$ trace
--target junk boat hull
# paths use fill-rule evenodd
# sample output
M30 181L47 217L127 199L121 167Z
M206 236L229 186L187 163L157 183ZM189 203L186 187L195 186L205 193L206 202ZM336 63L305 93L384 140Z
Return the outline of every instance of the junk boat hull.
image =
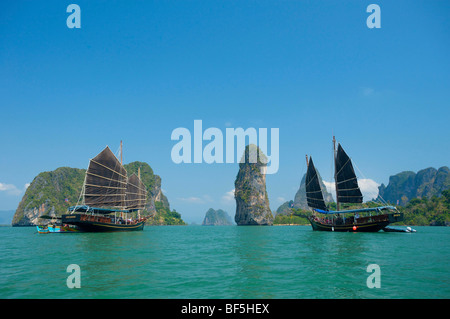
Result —
M39 234L46 234L50 233L47 227L42 226L38 226L38 224L36 227Z
M85 214L67 214L62 216L62 222L65 223L77 226L80 231L87 232L110 232L133 231L141 231L144 229L145 221L144 219L136 221L130 223L124 220L120 221L116 220L114 217L100 216L91 215Z
M391 223L401 221L403 220L403 213L394 213L392 214L384 214L375 216L365 217L360 218L355 222L353 217L349 217L346 222L342 222L342 220L339 222L326 222L326 219L320 219L315 216L311 216L309 220L314 231L325 231L348 232L377 232L383 229Z
M382 222L368 223L364 223L352 225L339 225L327 224L323 223L310 219L310 222L312 226L313 230L320 231L325 231L348 232L377 232L385 227L390 223L388 221Z

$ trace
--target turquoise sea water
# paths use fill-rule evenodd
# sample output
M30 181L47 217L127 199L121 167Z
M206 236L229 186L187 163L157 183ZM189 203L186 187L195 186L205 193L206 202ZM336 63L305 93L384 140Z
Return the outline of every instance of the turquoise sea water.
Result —
M349 233L313 232L310 226L247 227L229 226L154 226L145 228L143 232L104 233L37 234L35 228L0 227L0 298L243 298L444 298L450 298L450 227L415 227L418 233ZM78 264L81 270L81 288L68 288L66 282L68 275L67 266L71 264ZM380 268L380 288L367 288L366 279L372 274L366 271L369 264L377 264Z

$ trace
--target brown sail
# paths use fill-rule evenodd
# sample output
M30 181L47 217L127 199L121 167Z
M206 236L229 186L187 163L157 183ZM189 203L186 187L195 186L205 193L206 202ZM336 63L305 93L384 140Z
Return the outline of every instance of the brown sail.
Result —
M127 185L127 173L124 167L108 147L107 147L101 152L95 158L91 159L86 175L84 199L85 205L97 207L125 207L125 201Z
M126 189L126 199L125 197L126 208L129 210L141 210L144 208L146 201L146 197L147 193L146 188L142 181L141 181L139 177L133 174L128 178Z

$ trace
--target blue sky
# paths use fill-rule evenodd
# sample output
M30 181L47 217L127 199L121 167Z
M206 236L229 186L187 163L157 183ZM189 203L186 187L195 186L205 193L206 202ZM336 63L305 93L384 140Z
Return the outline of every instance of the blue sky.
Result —
M175 142L170 139L172 131L181 126L193 131L194 120L202 119L203 128L216 127L225 132L226 127L280 128L280 165L277 174L267 175L267 188L272 209L276 209L283 201L292 199L306 170L305 154L310 154L325 181L332 181L331 139L334 133L365 177L379 184L388 182L389 176L405 170L417 171L430 166L437 168L449 164L450 40L450 2L440 1L240 1L45 1L33 2L11 1L0 5L0 105L1 111L0 210L16 209L26 186L40 172L63 166L86 168L89 160L107 145L114 151L118 149L120 140L124 140L124 162L145 161L162 177L162 187L171 204L186 221L200 223L209 207L225 209L233 217L236 208L231 194L239 164L174 164L170 155ZM68 29L66 8L72 2L81 7L81 29ZM381 29L368 29L366 8L372 2L381 7Z

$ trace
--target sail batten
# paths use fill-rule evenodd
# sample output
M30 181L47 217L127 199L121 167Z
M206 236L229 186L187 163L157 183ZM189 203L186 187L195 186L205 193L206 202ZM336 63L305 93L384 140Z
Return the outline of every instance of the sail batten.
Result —
M126 190L126 188L122 187L105 186L95 185L89 184L85 184L86 186L90 186L102 188L115 189Z
M127 209L132 210L140 210L144 208L146 201L147 192L145 186L138 176L132 174L128 179L127 183L126 198L125 200Z
M127 178L126 172L125 170L125 175L122 175L120 171L115 171L117 170L113 169L112 168L102 164L102 163L99 162L93 159L91 159L91 163L92 162L100 166L102 166L102 167L115 173L118 174L124 178ZM119 161L119 164L123 167L121 163ZM110 148L108 147L107 147L108 149ZM115 157L114 154L113 156Z
M123 166L108 147L107 147L94 158L90 160L89 166L86 175L84 195L84 201L85 205L97 207L124 207L127 178L127 172Z
M336 185L337 201L340 203L362 203L363 197L357 181L357 179L352 163L350 159L339 143L335 159L335 166L336 176L335 174Z
M355 176L354 178L350 178L346 180L336 182L338 183L336 184L340 184L348 182L353 180L357 180L357 179Z
M319 180L318 175L311 157L310 156L305 182L307 203L309 207L323 210L327 210Z
M120 181L119 181L115 179L110 178L95 174L91 172L88 172L85 174L89 175L99 178L111 181L114 181L122 184L126 184L126 182Z

